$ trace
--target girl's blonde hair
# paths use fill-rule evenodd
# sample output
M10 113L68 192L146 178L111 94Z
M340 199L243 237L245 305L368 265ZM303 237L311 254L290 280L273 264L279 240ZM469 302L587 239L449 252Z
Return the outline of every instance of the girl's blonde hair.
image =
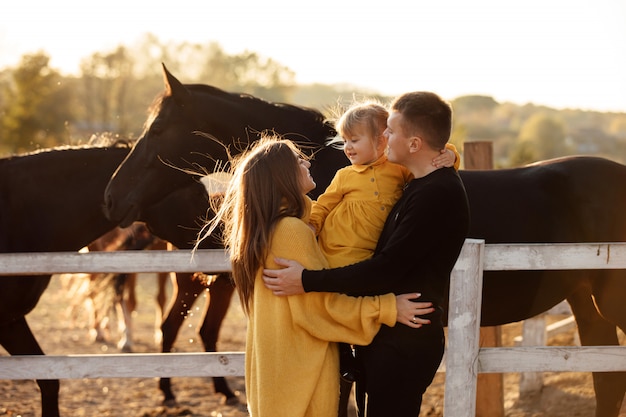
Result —
M233 176L221 204L216 210L216 215L203 229L198 243L215 231L218 225L222 224L224 244L229 253L232 266L232 276L240 298L242 306L247 315L250 311L256 274L263 265L268 254L273 230L280 219L289 216L301 218L306 208L306 200L300 183L299 166L299 158L307 158L294 143L276 136L265 136L253 144L252 148L232 160L231 169Z
M377 145L387 125L387 120L389 113L386 107L376 100L371 99L367 100L353 102L347 110L340 116L335 124L335 129L339 135L330 142L332 144L338 144L343 142L342 138L346 138L352 135L357 128L364 127L372 140L374 145Z

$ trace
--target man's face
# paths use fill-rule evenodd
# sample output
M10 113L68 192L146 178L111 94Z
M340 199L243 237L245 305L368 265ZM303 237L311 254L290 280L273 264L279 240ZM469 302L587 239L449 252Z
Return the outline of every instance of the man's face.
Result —
M409 154L409 148L410 138L406 136L402 127L403 116L400 112L392 111L389 116L387 122L387 128L384 133L388 141L387 151L388 149L388 160L395 163L401 164L406 160Z

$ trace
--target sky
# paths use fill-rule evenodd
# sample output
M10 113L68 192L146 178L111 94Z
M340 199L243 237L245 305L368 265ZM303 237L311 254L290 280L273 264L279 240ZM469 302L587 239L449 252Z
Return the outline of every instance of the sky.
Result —
M626 112L626 0L437 0L389 0L373 2L361 0L319 0L300 2L280 0L181 0L166 2L159 0L109 0L97 2L77 2L73 0L21 0L5 4L0 22L0 68L17 66L23 54L45 51L51 58L50 65L65 74L77 74L80 61L96 52L111 52L119 45L132 46L144 33L153 33L162 42L218 42L226 52L233 54L248 50L273 59L293 70L299 83L348 83L389 95L418 90L433 91L450 100L463 95L476 94L492 96L496 101L602 111Z

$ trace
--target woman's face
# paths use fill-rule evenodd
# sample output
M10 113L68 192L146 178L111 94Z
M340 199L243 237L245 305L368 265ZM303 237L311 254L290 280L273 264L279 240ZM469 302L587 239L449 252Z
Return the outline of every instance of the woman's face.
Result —
M302 190L303 194L306 194L311 191L317 186L313 179L310 173L309 169L311 165L309 161L298 157L298 161L300 185Z

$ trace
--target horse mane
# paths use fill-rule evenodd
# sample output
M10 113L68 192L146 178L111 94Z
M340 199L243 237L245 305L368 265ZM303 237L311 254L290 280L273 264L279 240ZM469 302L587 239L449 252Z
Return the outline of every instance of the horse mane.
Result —
M133 146L136 140L128 138L123 138L118 135L113 134L109 132L100 133L94 134L90 137L87 143L84 147L106 147L125 148L129 148Z
M328 124L332 129L332 124L330 124L328 119L319 110L309 107L281 102L272 102L247 93L243 93L229 92L208 84L184 84L185 88L192 92L209 95L229 101L247 101L247 104L251 104L255 106L269 107L277 109L307 114L316 122L323 124ZM149 110L149 115L155 115L161 107L164 99L167 97L165 90L155 99Z
M73 145L60 145L47 148L42 148L17 154L13 154L3 159L9 159L17 157L36 155L52 152L75 150L101 148L126 148L130 149L134 144L135 140L122 138L111 134L108 133L104 134L94 134L86 143Z

